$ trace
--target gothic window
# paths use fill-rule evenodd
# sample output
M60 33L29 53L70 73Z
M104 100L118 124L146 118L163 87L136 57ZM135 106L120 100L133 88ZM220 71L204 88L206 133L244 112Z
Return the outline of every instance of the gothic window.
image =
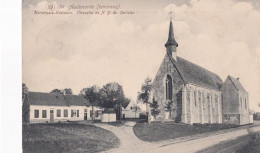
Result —
M240 102L241 108L242 110L242 97L240 97Z
M198 99L200 103L201 101L201 93L202 92L198 91Z
M197 100L196 102L197 98L196 100L197 96L196 91L194 91L194 99L195 107L197 104Z
M203 109L205 112L206 107L205 109L206 105L205 107L205 102L204 93L202 93L202 101Z
M166 99L168 100L172 100L172 79L170 75L167 75L166 82Z
M217 107L218 103L218 97L219 96L215 95L215 104Z
M207 97L208 109L210 112L210 94L207 94Z
M246 100L245 98L245 109L247 109L247 105Z
M186 93L187 95L186 94L187 99L187 102L190 102L190 91L188 89Z

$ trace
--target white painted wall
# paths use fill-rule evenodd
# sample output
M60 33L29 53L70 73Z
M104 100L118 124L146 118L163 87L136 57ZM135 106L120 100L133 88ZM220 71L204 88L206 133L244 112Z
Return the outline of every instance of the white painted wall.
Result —
M131 110L122 110L122 118L124 113L125 118L139 118L140 111L137 111L135 114L135 111Z
M34 105L30 105L30 123L43 123L50 122L50 110L53 110L54 116L54 122L63 121L75 121L84 120L84 109L87 109L87 120L91 120L90 114L90 110L92 110L92 107L80 106L50 106ZM75 116L71 117L71 110L79 110L79 117ZM46 118L42 118L42 110L46 110L47 111ZM39 110L39 118L35 118L35 110ZM68 111L68 117L64 117L64 110L67 109ZM57 117L57 110L60 110L61 112L61 113L60 117ZM98 110L102 111L102 109L97 107L94 107L94 111ZM94 119L100 120L101 118L101 113L99 116Z
M116 122L116 114L102 114L101 122Z

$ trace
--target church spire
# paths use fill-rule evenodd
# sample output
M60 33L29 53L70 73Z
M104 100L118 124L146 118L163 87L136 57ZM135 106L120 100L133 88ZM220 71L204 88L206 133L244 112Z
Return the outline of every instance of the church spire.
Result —
M178 47L178 43L175 41L173 29L172 20L171 18L169 30L168 40L165 45L165 47L169 46L170 45L176 45L174 46Z
M172 18L170 22L169 32L168 39L165 45L166 49L168 55L172 56L175 60L176 62L177 60L176 46L177 48L178 46L178 44L175 39L174 36L172 21Z

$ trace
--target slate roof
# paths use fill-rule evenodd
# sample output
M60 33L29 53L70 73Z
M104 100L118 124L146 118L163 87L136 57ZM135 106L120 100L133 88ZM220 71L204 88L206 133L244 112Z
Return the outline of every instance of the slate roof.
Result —
M29 92L29 101L30 105L37 105L54 106L90 106L90 103L81 95L67 95L50 93L36 92Z
M231 81L237 90L243 91L246 92L246 91L242 85L239 81L239 80L229 75L228 77Z
M87 106L85 105L90 106L90 103L81 95L65 95L65 99L67 102L68 103L71 105L76 106Z
M212 72L211 72L204 68L186 60L180 57L177 57L177 62L170 56L168 55L170 58L174 66L175 66L182 78L185 83L191 83L204 87L212 89L217 90L219 91L223 84L223 82L220 77L216 74Z

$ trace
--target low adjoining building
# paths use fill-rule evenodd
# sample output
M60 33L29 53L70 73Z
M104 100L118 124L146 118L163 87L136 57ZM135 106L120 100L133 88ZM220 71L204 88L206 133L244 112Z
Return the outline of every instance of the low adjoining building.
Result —
M239 78L235 79L234 77L230 76L228 76L225 81L221 89L223 98L223 123L228 123L237 124L241 125L250 123L249 105L248 102L248 92L247 92L239 81Z
M105 108L103 112L102 110L102 115L101 122L116 122L116 113L114 109L115 108L107 108L106 110Z
M140 107L139 107L135 101L131 100L129 104L124 108L122 110L122 117L123 119L130 118L139 118L141 111Z
M93 114L95 120L101 120L101 118L102 108L94 106L94 112L92 112L92 107L90 103L81 95L71 95L55 94L51 93L33 92L29 92L28 96L29 112L29 122L32 123L40 123L53 122L72 121L87 120L91 120Z

